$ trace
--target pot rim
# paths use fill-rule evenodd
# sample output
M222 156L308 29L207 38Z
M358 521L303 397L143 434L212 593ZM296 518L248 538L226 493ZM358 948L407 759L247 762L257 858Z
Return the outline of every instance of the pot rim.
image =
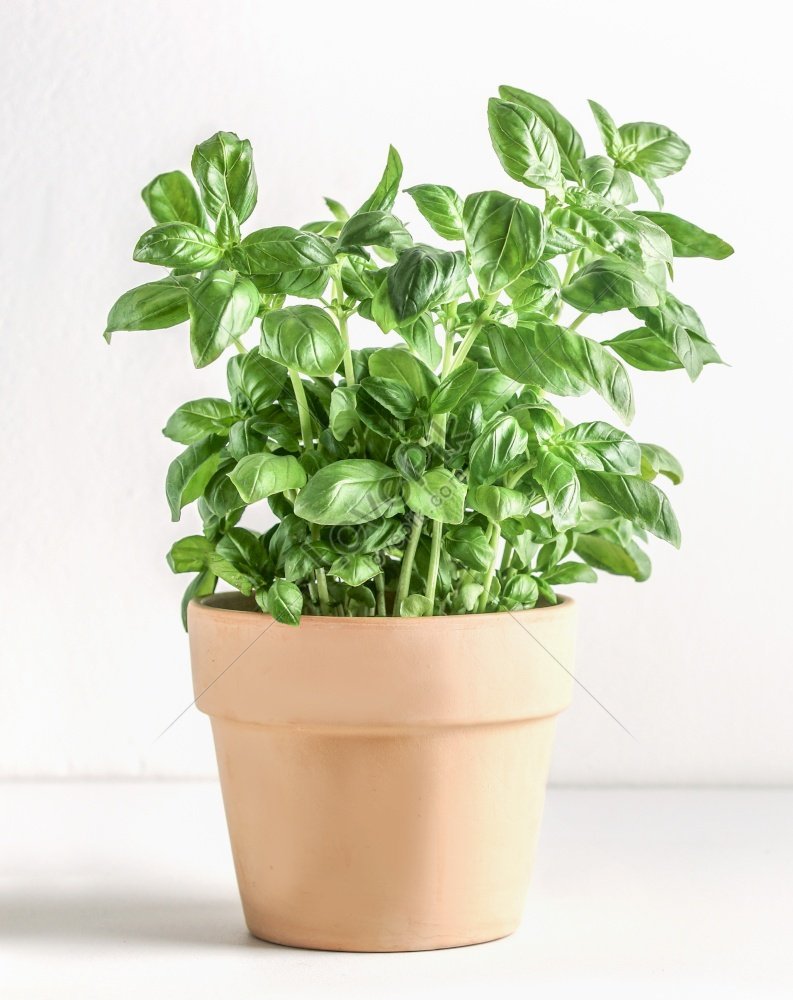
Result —
M529 617L534 620L572 610L577 602L567 595L559 594L557 604L513 611L505 610L495 612L475 613L421 617L365 617L361 616L345 617L314 615L303 615L298 627L321 628L344 628L357 627L389 629L429 628L433 625L444 628L473 627L476 622L491 623L509 616L519 621ZM234 616L271 622L278 624L272 616L259 610L232 606L248 600L237 591L222 591L199 598L193 598L189 603L204 617L219 619L230 623ZM289 630L295 626L281 625Z

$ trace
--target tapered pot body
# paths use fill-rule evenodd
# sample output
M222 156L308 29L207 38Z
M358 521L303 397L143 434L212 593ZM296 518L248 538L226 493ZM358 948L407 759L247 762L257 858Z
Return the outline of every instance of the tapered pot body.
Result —
M218 595L190 604L189 628L196 703L211 718L231 843L246 922L254 936L288 945L348 951L407 951L457 946L495 939L511 933L519 923L533 863L556 718L571 699L574 637L574 602L523 612L416 619L305 617L298 627L284 626L257 612L240 610L238 596Z

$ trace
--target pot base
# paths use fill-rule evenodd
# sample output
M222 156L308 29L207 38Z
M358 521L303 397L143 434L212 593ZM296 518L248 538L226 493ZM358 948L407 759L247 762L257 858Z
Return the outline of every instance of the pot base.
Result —
M486 933L465 937L442 938L429 941L425 939L407 938L401 941L393 941L386 944L357 939L353 941L328 940L320 937L314 938L309 934L292 937L257 931L246 921L249 932L254 937L269 944L305 950L354 953L403 953L460 948L489 943L511 936L517 929L517 924L499 933Z

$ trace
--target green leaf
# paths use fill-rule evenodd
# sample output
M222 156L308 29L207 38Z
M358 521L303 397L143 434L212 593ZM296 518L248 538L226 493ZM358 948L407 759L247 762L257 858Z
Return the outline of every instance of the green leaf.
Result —
M401 158L394 147L390 145L388 154L386 166L378 184L374 191L354 214L359 215L366 212L377 211L387 212L392 208L396 199L401 181L403 169Z
M341 363L344 353L344 342L337 326L328 314L320 307L309 305L297 305L269 312L263 318L260 354L289 368L314 377L333 375Z
M334 199L326 196L323 200L335 219L342 223L346 222L349 217L349 213L347 210L341 203Z
M133 260L182 270L197 271L210 267L219 261L222 255L222 251L214 235L208 231L192 224L180 222L172 222L153 227L141 236L134 251Z
M104 337L109 343L111 333L119 331L166 329L186 321L189 316L188 304L190 288L195 285L196 279L191 276L171 276L160 280L144 284L130 290L122 295L112 307L108 316Z
M181 509L198 498L216 470L221 458L220 449L225 445L225 438L220 435L212 435L188 447L170 464L166 479L166 494L173 521L179 521Z
M226 434L237 418L230 404L225 400L217 398L203 398L183 404L169 418L163 431L164 435L172 440L185 445L194 444L211 434Z
M618 158L619 164L645 179L654 179L666 177L679 171L685 164L690 153L690 147L675 133L663 125L647 122L635 122L620 126L618 130L620 146Z
M669 213L648 211L641 211L637 213L653 222L665 231L672 240L674 256L679 258L694 257L702 257L717 260L725 259L733 254L733 247L720 238L677 216Z
M202 279L191 293L189 306L190 316L190 341L192 357L196 368L202 368L218 358L233 340L237 339L247 331L257 314L260 304L259 294L252 282L233 271L216 270Z
M680 529L668 498L654 485L639 478L624 477L617 475L581 470L578 474L582 489L592 499L599 501L646 530L676 547L680 547Z
M219 132L195 147L191 162L192 172L198 184L206 210L212 218L217 218L225 205L233 209L240 222L244 222L251 214L256 204L258 191L251 146L249 140L241 140L232 132Z
M641 460L641 451L639 445L626 433L602 421L595 421L577 425L555 436L552 442L552 450L578 469L587 469L635 476L640 474Z
M650 481L661 475L666 476L673 484L678 485L683 481L684 476L683 469L679 461L666 449L661 446L642 442L640 446L641 452L641 475L643 479Z
M659 289L640 269L628 262L612 256L596 259L576 272L569 283L561 290L564 301L583 312L602 313L619 309L659 305L661 298Z
M199 572L206 568L209 556L214 549L213 544L202 535L192 535L181 539L174 543L166 557L168 565L174 573Z
M303 608L303 597L301 591L295 584L283 579L276 579L267 592L266 605L273 618L280 623L295 626L299 625Z
M488 106L488 117L491 140L499 160L509 176L532 187L543 188L552 194L563 196L563 182L559 147L552 133L535 112L525 106L492 98Z
M426 365L408 351L400 348L383 348L369 355L368 366L371 375L400 382L409 387L417 398L429 397L438 385L438 379Z
M433 613L433 607L432 602L425 595L413 594L405 598L401 603L399 613L401 617L431 617Z
M450 556L474 572L486 572L489 566L492 555L492 549L485 531L480 527L470 524L462 524L451 528L447 531L443 539L445 548Z
M396 471L383 463L366 459L348 459L328 464L315 473L298 495L295 505L295 514L309 522L324 525L362 524L382 516L389 511L400 490L400 477Z
M603 346L608 346L633 367L645 371L667 371L683 368L682 364L672 350L654 333L646 327L640 327L620 334L609 340L603 341Z
M617 159L621 149L621 141L618 128L612 117L604 107L593 100L588 101L607 152L612 158Z
M439 250L422 244L418 244L401 253L396 264L388 269L386 278L389 299L398 323L405 323L417 317L426 310L450 301L455 301L467 288L468 267L463 253Z
M351 386L338 386L332 390L329 414L329 426L334 437L338 441L343 441L347 434L359 424L356 406L357 387Z
M330 574L337 577L347 584L352 587L358 587L379 574L381 568L379 562L373 555L357 553L339 556L332 564L329 570Z
M589 157L582 161L581 168L582 179L585 186L599 196L607 198L616 204L627 205L634 203L638 197L630 174L625 170L616 166L608 157L596 155Z
M607 538L597 534L583 534L576 537L575 552L594 568L616 575L628 576L637 581L644 581L649 577L651 569L649 557L634 543L629 541L626 546L614 538Z
M559 395L574 396L583 394L588 387L598 392L626 423L632 419L634 409L632 389L625 369L599 343L546 321L523 322L514 328L494 323L486 327L487 339L494 362L503 373L518 382L535 385Z
M407 482L405 486L405 501L412 510L433 520L454 524L462 524L466 494L466 487L452 471L437 466L425 472L420 478Z
M227 561L239 572L243 574L254 584L259 583L262 578L262 569L267 560L267 556L265 547L260 536L250 530L238 527L233 527L226 532L223 538L218 541L215 551L217 556Z
M328 267L311 267L300 270L263 274L257 273L249 275L261 294L266 295L291 295L303 298L318 298L322 296L330 279L330 272Z
M338 238L336 252L360 252L360 247L377 246L400 250L412 245L412 238L400 220L387 212L379 211L372 211L354 215L344 226Z
M539 598L539 588L538 581L528 574L523 573L511 577L506 581L499 603L508 610L517 610L523 608L531 608L535 606Z
M502 414L491 421L480 436L473 443L470 453L470 478L472 482L489 483L500 477L519 457L525 455L529 440L527 433L511 414Z
M215 235L219 243L225 248L229 248L235 246L240 243L241 236L239 220L234 210L225 205L220 211L217 219Z
M468 505L483 515L491 522L500 523L510 518L525 516L531 512L532 505L540 500L538 496L528 496L515 490L493 485L480 485L469 490L467 498Z
M520 274L539 260L544 243L545 221L542 212L535 206L496 191L487 191L469 195L465 202L463 214L464 237L469 251L471 268L483 292L492 293L500 291L517 278Z
M232 562L215 552L210 556L209 563L210 570L220 579L241 592L245 596L249 596L253 593L255 582L248 574L238 569Z
M559 148L561 169L564 176L570 180L579 181L581 177L581 163L585 156L583 140L570 121L560 114L556 108L545 99L517 88L506 86L499 86L499 95L503 100L529 108L538 116L554 137Z
M430 400L430 412L434 414L448 413L455 409L466 396L474 381L477 371L477 365L471 361L465 361L443 379L437 388L433 390Z
M542 450L537 465L532 471L532 475L540 485L547 498L554 525L559 530L564 530L575 525L580 512L580 494L579 481L575 470L572 465L548 451Z
M229 476L246 504L252 504L273 494L289 490L299 489L305 485L307 478L304 470L296 458L292 456L279 456L266 453L247 455L239 461Z
M463 203L461 198L451 187L432 184L420 184L405 190L411 196L420 212L435 232L443 238L452 241L463 240Z
M417 355L419 359L432 369L438 367L442 358L442 351L435 335L434 326L429 316L424 315L418 317L413 321L398 327L397 331L411 350Z
M181 604L181 618L184 629L187 630L187 609L191 600L200 598L214 593L217 581L217 577L209 570L205 570L197 575L191 582L186 589Z
M546 583L557 586L575 583L597 583L597 575L590 566L579 562L569 561L561 563L550 572L543 575Z
M418 405L418 401L411 388L402 382L389 378L372 376L362 379L360 385L362 390L382 406L399 419L408 419L414 415Z
M242 355L235 355L230 358L227 367L227 379L228 389L234 409L241 414L255 413L262 410L280 397L288 376L284 368L280 365L262 356L259 352L254 350Z
M258 230L246 236L232 254L234 266L247 273L282 276L286 274L294 275L302 271L310 270L314 281L317 270L334 263L335 257L332 247L323 237L287 226L277 226Z
M159 224L173 222L185 222L200 226L204 223L204 213L196 191L188 177L179 170L158 175L141 191L141 196L155 222Z

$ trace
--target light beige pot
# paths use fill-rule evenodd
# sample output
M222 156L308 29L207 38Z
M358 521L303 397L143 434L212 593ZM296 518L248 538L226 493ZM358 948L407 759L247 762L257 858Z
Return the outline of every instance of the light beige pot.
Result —
M217 595L189 605L189 632L197 706L211 718L234 859L247 926L256 937L288 945L347 951L409 951L457 946L493 940L511 933L519 923L531 871L557 714L568 704L571 696L575 608L567 597L557 606L522 612L415 619L304 618L298 628L282 625L259 613L239 610L239 595Z

